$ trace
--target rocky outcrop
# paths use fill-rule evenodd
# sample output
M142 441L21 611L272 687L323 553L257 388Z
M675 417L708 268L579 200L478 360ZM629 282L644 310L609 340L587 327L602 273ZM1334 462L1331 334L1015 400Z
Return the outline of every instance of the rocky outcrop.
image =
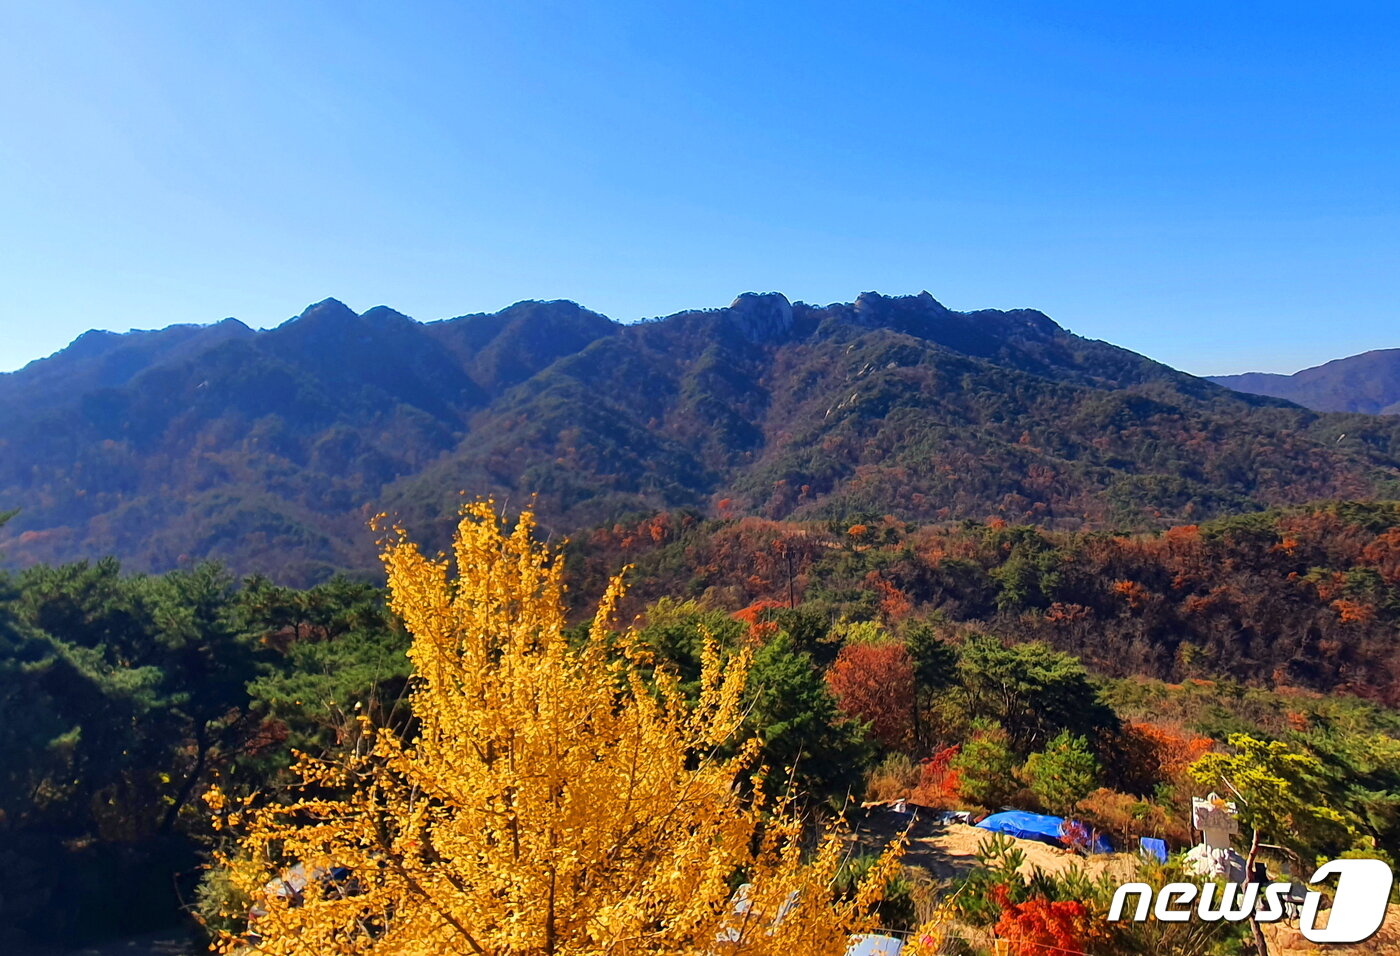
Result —
M781 341L789 336L793 326L793 306L786 296L778 292L762 293L747 292L738 296L728 308L729 315L747 339L756 343Z

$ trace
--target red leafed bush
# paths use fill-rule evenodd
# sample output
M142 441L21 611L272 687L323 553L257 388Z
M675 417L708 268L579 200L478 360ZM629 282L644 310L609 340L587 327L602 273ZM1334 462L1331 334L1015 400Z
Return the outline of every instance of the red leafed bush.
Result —
M992 890L1003 912L994 930L998 937L1007 941L1010 956L1044 956L1057 950L1082 953L1091 951L1099 936L1087 906L1077 901L1052 902L1041 898L1034 898L1022 903L1011 903L1005 886L997 886Z
M947 807L959 801L959 772L950 764L960 751L960 746L954 745L939 750L921 763L921 772L918 786L910 795L912 800L919 805L935 807Z

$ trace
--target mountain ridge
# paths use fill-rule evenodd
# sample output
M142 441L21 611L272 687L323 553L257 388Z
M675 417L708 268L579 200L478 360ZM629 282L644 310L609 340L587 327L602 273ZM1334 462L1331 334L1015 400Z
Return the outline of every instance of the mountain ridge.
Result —
M501 310L422 323L383 305L358 314L335 299L322 300L273 329L142 333L116 345L100 336L0 379L15 399L0 408L0 505L22 511L0 534L0 551L12 565L115 553L139 570L160 570L208 557L303 584L340 569L369 570L375 550L366 519L384 509L443 541L460 491L495 495L508 507L533 501L547 529L564 535L626 514L671 509L803 519L876 512L929 521L995 517L1065 528L1135 528L1321 498L1378 496L1400 489L1400 423L1370 417L1321 415L1275 398L1242 395L1106 342L1075 336L1036 309L950 311L927 292L901 297L862 292L853 302L816 306L771 293L743 293L727 306L623 325L568 300L525 300ZM123 350L133 359L113 373L102 359Z
M1209 377L1211 381L1242 392L1282 398L1317 411L1357 412L1369 414L1400 415L1400 349L1377 349L1337 359L1290 374L1254 372Z

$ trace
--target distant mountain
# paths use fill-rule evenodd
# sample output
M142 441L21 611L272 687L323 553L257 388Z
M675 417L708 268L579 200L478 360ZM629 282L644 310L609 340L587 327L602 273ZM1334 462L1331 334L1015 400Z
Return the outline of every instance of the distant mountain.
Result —
M1400 349L1375 350L1336 360L1289 375L1255 372L1233 375L1211 377L1211 381L1241 392L1283 398L1317 411L1353 412L1389 415L1400 414Z
M21 509L0 534L0 551L12 565L115 553L135 568L158 570L209 557L300 584L342 568L372 568L375 550L366 519L384 509L442 541L459 492L496 495L514 509L533 498L546 526L560 534L658 508L802 518L889 513L921 522L993 517L1063 528L1138 528L1321 498L1395 495L1400 486L1400 420L1354 415L1321 415L1275 399L1241 395L1112 345L1075 336L1033 310L953 312L927 294L894 298L866 292L853 303L815 306L769 293L742 295L729 306L624 326L570 302L522 302L496 313L422 324L383 306L358 315L334 299L318 303L272 331L254 332L235 322L124 335L89 333L56 355L0 379L0 509Z
M49 408L67 401L77 394L124 385L138 374L152 368L179 362L224 341L254 335L253 331L235 319L230 318L211 326L177 325L156 331L139 331L123 334L95 330L84 333L66 348L52 356L34 361L16 373L0 375L0 409L22 402L31 409Z

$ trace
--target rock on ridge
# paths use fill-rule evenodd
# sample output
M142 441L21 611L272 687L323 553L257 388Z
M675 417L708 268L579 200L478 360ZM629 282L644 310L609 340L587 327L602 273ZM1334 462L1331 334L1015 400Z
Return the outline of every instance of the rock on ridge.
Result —
M784 294L776 292L762 293L746 292L738 296L728 307L729 315L746 337L755 342L770 342L784 339L790 332L793 325L793 310L791 302Z

